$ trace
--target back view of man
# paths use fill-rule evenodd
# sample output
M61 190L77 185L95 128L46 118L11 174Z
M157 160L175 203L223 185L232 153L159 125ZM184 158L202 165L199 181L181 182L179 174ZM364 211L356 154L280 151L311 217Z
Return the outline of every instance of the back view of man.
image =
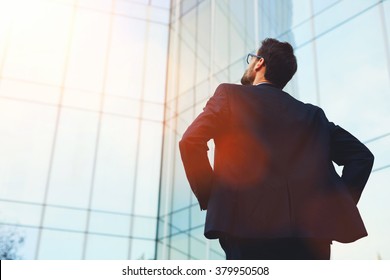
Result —
M348 243L368 235L356 206L371 171L374 158L372 154L359 140L343 129L328 120L320 107L300 102L282 90L297 70L297 63L290 44L267 38L256 54L248 54L247 61L249 65L241 80L242 85L221 84L210 99L203 111L188 128L180 142L180 151L188 180L202 210L207 210L205 236L211 239L218 238L226 254L227 259L329 259L331 240ZM210 165L207 155L207 143L211 138L215 143L214 168ZM332 162L344 166L341 178L336 172Z

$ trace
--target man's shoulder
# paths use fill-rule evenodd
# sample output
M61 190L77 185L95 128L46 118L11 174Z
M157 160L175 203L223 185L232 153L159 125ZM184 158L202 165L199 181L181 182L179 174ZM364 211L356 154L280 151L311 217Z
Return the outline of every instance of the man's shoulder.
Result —
M316 105L309 103L304 103L302 102L303 105L309 110L314 111L320 114L325 114L322 108Z
M233 92L239 90L244 90L245 86L239 84L227 83L220 83L216 89L216 92Z
M323 111L321 107L318 106L311 103L306 103L303 101L302 101L287 93L286 94L287 96L297 104L297 106L299 106L307 110L312 111Z
M263 92L268 92L269 90L274 91L281 91L281 89L279 89L268 87L264 87L264 88L257 86L228 83L223 83L219 84L215 91L218 94L224 94L238 96L243 96L248 97L252 94L258 95L256 94ZM246 93L246 95L242 95L242 93Z
M251 92L255 93L259 91L263 91L266 92L270 91L279 93L283 93L279 96L283 96L291 101L290 102L294 103L302 109L309 111L317 111L321 113L325 113L324 112L321 107L310 103L306 103L296 98L292 95L290 93L286 92L281 89L274 87L263 87L243 85L239 84L227 83L222 83L218 85L215 91L218 94L235 94L245 92Z

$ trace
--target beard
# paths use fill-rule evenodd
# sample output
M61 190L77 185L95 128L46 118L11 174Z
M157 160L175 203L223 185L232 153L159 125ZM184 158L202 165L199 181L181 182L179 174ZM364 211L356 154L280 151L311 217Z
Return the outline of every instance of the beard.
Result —
M241 79L241 84L244 85L252 85L254 81L255 77L255 75L253 75L253 67L249 67L251 68L246 69Z

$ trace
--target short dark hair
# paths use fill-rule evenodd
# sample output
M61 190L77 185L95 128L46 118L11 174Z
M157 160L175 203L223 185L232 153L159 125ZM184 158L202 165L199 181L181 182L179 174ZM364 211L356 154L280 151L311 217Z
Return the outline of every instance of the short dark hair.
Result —
M262 44L257 53L257 55L262 56L264 59L266 67L265 78L272 83L281 88L283 88L291 79L295 73L297 69L297 63L296 58L293 51L293 47L287 42L281 42L275 39L271 38L267 38L261 42Z

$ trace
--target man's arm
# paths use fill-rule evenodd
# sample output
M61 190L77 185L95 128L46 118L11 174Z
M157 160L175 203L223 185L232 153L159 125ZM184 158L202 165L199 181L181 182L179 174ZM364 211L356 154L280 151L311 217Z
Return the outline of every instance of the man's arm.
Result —
M207 143L210 139L214 138L221 128L224 113L227 109L226 102L226 97L223 91L223 86L218 86L214 95L207 103L203 111L187 129L179 143L180 152L187 177L192 190L197 198L201 209L203 210L207 209L207 205L213 181L214 174L207 155L208 148Z
M374 157L367 147L347 131L340 127L330 123L331 127L331 152L332 159L336 164L344 166L342 173L342 178L346 185L355 203L358 203L362 192L366 184L372 169Z

